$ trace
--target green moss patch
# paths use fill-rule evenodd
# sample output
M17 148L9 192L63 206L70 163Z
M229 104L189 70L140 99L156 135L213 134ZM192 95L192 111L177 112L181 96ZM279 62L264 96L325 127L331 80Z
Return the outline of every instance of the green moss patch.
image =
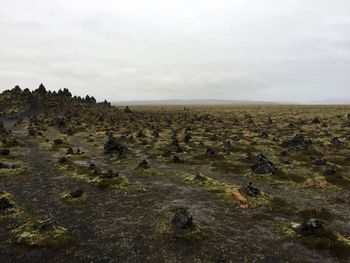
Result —
M20 244L32 247L34 246L39 247L51 247L55 248L65 246L69 240L69 233L67 229L53 222L35 221L33 222L29 222L12 231L15 237L17 243Z
M225 197L230 198L232 197L232 189L237 189L236 186L231 185L221 182L218 181L209 177L204 176L200 179L194 175L190 174L183 174L181 176L185 182L205 188L208 192L219 194Z
M302 244L311 249L325 250L331 255L337 257L344 258L342 257L348 258L350 255L350 240L346 238L340 234L330 229L327 229L324 234L318 236L310 235L303 235L299 233L296 229L296 223L289 223L291 224L279 226L278 229L279 233L288 238L295 238L301 241Z
M61 194L60 192L60 197L64 202L71 203L71 204L83 202L87 200L87 195L85 194L83 194L79 197L73 198L69 192L62 192Z
M4 169L0 169L0 177L3 176L7 176L9 177L21 174L27 173L31 170L26 167L19 167L21 168L17 168L11 169L13 168L6 169L8 168Z

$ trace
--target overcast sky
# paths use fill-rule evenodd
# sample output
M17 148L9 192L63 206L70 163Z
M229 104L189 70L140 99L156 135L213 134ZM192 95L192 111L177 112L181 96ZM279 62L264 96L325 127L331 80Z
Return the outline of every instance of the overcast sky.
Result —
M295 101L302 102L327 99L350 99L350 0L144 0L0 0L0 91L11 88L17 84L24 88L36 89L41 82L49 89L69 88L76 95L92 94L98 99L106 99L110 101L132 100L185 99L224 99L278 101Z

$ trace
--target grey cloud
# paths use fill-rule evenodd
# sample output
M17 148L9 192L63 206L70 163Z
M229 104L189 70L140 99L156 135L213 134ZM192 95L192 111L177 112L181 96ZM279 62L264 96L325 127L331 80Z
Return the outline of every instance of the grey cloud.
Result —
M136 0L125 1L119 0L84 1L4 0L0 7L0 91L18 84L24 87L36 88L41 81L50 89L69 88L78 95L93 94L97 99L122 100L215 98L220 99L294 101L302 102L321 99L350 98L349 78L350 54L350 1L313 0L305 1L300 0L232 1L187 0L171 1L152 0L148 1Z

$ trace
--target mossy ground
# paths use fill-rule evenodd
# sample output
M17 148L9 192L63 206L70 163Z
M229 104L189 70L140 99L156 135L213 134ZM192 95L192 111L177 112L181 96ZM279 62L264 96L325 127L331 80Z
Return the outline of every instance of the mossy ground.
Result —
M68 230L61 226L55 224L49 225L51 226L44 227L42 221L34 221L32 222L28 222L20 227L14 230L13 233L17 243L23 245L34 247L32 246L39 247L48 247L57 248L66 245L70 239Z
M319 236L307 235L303 235L296 230L296 223L288 223L290 224L281 225L276 228L278 232L287 238L292 238L298 240L310 249L314 249L326 251L330 254L337 257L342 258L350 256L350 240L338 233L332 230L327 229L325 233Z

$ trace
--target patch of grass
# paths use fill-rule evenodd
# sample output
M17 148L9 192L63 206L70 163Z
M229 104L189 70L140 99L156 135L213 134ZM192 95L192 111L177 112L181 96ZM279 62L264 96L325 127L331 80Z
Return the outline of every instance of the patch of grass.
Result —
M175 239L174 235L175 231L171 222L171 218L167 218L163 217L156 220L153 220L153 227L156 233L161 235L165 235L172 239ZM198 222L194 221L194 226L193 230L188 233L182 238L179 240L183 241L192 242L198 240L204 239L210 237L210 233L209 229Z
M223 197L231 198L232 194L231 193L232 189L237 189L235 186L231 185L221 182L218 181L209 177L204 177L204 179L202 180L196 179L196 176L191 174L185 174L181 176L185 182L200 186L204 188L209 192L219 194L225 196Z
M346 238L340 234L330 229L326 229L325 233L318 235L304 235L298 232L295 227L295 223L291 223L287 225L279 226L278 229L279 233L288 238L295 238L301 241L302 244L311 249L323 250L327 251L330 255L341 258L348 258L350 255L350 240Z
M5 169L0 169L0 177L3 176L9 177L17 175L26 173L30 171L30 169L26 167L18 167L20 168L16 168L12 169L13 168Z
M32 221L34 222L29 222L12 231L15 237L17 243L32 247L34 246L39 247L49 247L56 248L61 247L67 244L70 238L69 233L67 229L54 223L45 223L41 221Z
M94 179L90 180L90 184L91 183L98 186L98 187L103 188L112 187L116 189L126 189L130 184L129 180L124 176L119 176L116 178L107 179L96 177Z
M303 182L307 179L300 175L296 175L298 174L284 172L283 170L279 169L271 176L274 178L278 180L287 181L292 181L298 183Z
M0 210L0 222L2 222L17 218L24 213L23 212L23 211L18 208L15 202L15 200L12 194L8 192L4 191L0 191L0 199L3 198L5 198L11 202L12 206L13 207L8 207L10 208Z
M60 193L60 198L64 201L68 203L74 204L77 203L83 202L87 200L87 196L86 194L82 194L80 197L74 198L71 196L69 192L64 192Z

